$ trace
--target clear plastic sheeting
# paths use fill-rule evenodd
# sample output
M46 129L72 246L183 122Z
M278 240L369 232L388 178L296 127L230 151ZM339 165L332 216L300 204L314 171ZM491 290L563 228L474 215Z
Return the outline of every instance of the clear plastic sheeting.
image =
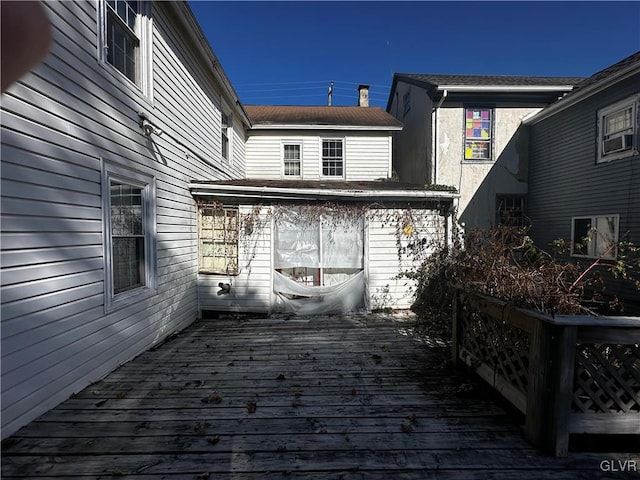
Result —
M288 209L280 212L276 222L274 266L277 269L299 267L322 268L363 269L363 218L355 218L351 221L333 218L330 214L324 214L321 220L310 221L305 215L294 209Z
M334 313L346 313L363 308L365 288L364 263L364 237L363 220L361 215L339 215L329 211L320 213L297 208L279 210L275 225L274 254L274 289L277 299L276 310L302 315ZM304 282L296 281L287 271L303 272ZM310 275L310 270L316 273Z
M310 315L336 313L346 313L356 311L363 308L365 288L365 276L362 270L344 282L328 286L308 286L297 282L274 270L274 291L277 297L276 306L278 311L303 315Z

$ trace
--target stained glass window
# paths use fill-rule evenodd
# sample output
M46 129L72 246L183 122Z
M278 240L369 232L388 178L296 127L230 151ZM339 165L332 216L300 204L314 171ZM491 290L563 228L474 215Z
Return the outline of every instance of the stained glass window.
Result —
M492 125L492 110L485 108L467 108L465 111L465 152L464 156L465 160L491 160Z

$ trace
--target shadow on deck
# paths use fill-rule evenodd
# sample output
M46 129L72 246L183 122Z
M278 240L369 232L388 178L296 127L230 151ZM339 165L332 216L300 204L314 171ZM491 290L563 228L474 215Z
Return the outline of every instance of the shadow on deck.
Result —
M640 455L625 453L570 453L567 458L554 458L537 451L523 439L519 419L495 403L482 386L447 365L448 349L428 345L407 334L410 323L397 317L377 315L337 317L327 316L288 319L234 318L201 320L154 350L146 352L26 426L2 444L2 478L81 478L254 479L277 478L351 479L523 479L626 478L640 470Z

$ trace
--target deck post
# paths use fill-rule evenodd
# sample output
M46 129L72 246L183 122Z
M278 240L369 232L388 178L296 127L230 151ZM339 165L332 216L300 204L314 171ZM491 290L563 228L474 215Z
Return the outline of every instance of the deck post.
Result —
M556 456L566 456L568 451L569 429L569 419L575 360L576 326L556 325L536 318L531 341L529 376L529 388L527 400L525 435L535 446L549 451Z

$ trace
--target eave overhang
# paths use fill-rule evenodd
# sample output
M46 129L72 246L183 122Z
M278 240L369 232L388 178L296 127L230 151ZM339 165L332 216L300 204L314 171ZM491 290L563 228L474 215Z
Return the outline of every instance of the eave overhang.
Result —
M321 124L253 124L251 129L255 131L258 130L320 130L361 131L398 131L402 130L403 126L378 126L356 125Z
M352 189L332 187L328 181L322 188L306 187L289 187L237 185L221 184L213 182L192 182L190 186L191 194L195 197L213 197L229 201L245 202L286 201L329 201L355 203L414 202L443 202L452 203L454 199L459 198L459 194L451 192L419 189L392 189L384 188Z
M640 73L640 64L636 62L627 66L599 81L578 89L574 91L570 94L545 108L537 114L523 120L523 124L531 125L558 113L620 82Z

